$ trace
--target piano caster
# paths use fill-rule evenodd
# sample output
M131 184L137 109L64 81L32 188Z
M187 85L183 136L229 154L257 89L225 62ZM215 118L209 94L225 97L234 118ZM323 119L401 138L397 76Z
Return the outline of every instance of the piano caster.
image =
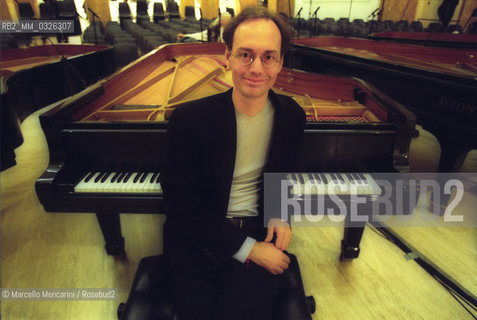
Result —
M349 259L353 259L358 258L360 252L360 248L359 247L351 246L346 245L344 241L342 239L341 244L341 252L339 258L340 261L343 261Z
M415 129L414 129L412 133L411 138L416 138L420 136L420 134L419 130Z
M120 303L117 310L117 315L118 319L120 319L126 307L126 304L124 303Z
M316 310L316 302L313 296L308 296L304 299L306 299L306 302L307 308L310 313L310 314L314 314Z

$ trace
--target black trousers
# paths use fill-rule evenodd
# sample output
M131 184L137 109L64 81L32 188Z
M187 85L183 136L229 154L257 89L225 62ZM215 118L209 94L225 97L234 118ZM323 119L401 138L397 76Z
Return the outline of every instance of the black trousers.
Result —
M251 262L242 263L232 258L222 262L218 263L205 254L199 252L197 253L183 256L173 259L172 267L173 281L173 295L174 305L180 320L262 320L271 319L271 314L275 281L275 277L265 269Z

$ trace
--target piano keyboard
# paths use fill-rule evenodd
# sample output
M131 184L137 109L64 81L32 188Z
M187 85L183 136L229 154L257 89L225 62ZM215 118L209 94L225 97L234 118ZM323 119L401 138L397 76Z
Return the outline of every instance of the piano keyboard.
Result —
M81 178L80 182L74 187L74 191L78 193L162 193L162 189L159 180L159 172L111 172L103 171L101 172L89 172Z
M353 193L359 195L374 195L379 196L383 192L371 175L366 173L291 173L287 175L287 179L292 182L293 186L290 193L301 196L306 195L325 195L329 194L344 195L349 195ZM310 187L307 191L304 185L309 184Z

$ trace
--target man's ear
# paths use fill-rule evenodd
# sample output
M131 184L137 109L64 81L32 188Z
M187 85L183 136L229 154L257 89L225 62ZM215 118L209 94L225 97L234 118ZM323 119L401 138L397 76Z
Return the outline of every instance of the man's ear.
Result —
M230 60L231 54L228 48L229 47L226 47L225 52L225 56L228 68L229 66L230 68Z
M284 61L284 56L282 57L281 58L279 65L279 71L278 71L279 73L282 69Z

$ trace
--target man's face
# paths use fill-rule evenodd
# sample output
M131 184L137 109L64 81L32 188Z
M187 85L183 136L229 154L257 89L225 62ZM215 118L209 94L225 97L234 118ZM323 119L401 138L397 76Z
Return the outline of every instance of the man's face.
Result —
M268 95L268 91L274 84L283 64L280 56L281 44L281 35L279 30L273 21L264 19L255 19L242 22L236 29L233 40L233 47L230 51L226 48L226 56L228 64L232 71L234 86L234 94L238 94L243 98L259 98ZM277 58L280 62L269 68L264 67L260 57L271 55ZM250 65L243 65L235 55L245 52L252 55L255 58Z

